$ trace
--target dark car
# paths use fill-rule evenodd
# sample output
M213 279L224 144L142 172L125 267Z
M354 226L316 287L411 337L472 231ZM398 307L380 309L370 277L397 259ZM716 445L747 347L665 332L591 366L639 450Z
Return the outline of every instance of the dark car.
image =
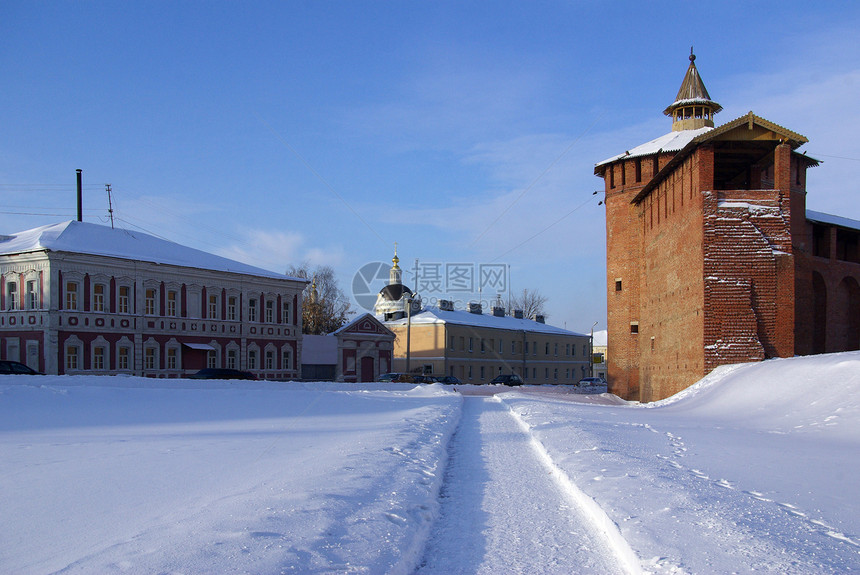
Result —
M412 377L415 383L425 383L429 384L431 383L435 383L439 380L436 377L428 375L417 375Z
M205 368L189 376L191 379L220 379L229 380L233 379L240 380L256 380L257 378L253 373L233 369L221 368Z
M0 360L0 374L16 374L39 375L43 375L26 365L16 361L6 360Z
M501 384L511 386L518 386L523 385L523 381L518 375L514 374L502 374L490 381L490 384Z
M588 377L580 380L577 384L579 386L607 386L608 384L606 380L600 377Z
M388 373L380 375L377 380L379 382L385 382L408 383L414 383L414 379L411 375L403 373L398 373Z
M453 376L444 376L436 378L436 382L444 384L463 384L457 377Z

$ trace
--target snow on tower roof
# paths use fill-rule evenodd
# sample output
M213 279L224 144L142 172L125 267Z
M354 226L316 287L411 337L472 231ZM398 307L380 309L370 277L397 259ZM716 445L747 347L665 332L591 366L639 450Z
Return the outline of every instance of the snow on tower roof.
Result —
M673 131L650 141L633 148L623 153L604 160L595 165L596 174L602 166L624 158L630 158L641 157L664 152L677 152L684 148L688 143L698 136L714 129L711 127L705 127L693 130Z
M73 220L40 227L8 235L0 235L0 255L11 255L43 251L80 253L140 261L280 279L289 279L306 282L304 279L291 277L188 247L141 232L114 228Z

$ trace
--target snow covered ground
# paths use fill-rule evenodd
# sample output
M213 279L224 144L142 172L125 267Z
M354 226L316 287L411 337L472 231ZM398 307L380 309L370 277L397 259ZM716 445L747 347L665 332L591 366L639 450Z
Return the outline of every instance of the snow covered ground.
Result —
M496 388L393 385L283 384L104 377L0 376L0 573L672 573L844 573L860 571L860 352L723 367L680 395L651 405L629 404L609 395L583 396L561 387Z

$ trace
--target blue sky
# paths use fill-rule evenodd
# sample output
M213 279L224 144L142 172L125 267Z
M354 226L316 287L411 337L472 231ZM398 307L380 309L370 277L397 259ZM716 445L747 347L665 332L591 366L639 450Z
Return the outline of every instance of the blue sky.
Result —
M85 221L108 223L106 184L111 183L115 223L279 272L300 261L332 264L347 293L363 264L390 260L396 240L402 267L454 264L506 264L512 290L536 289L548 297L549 323L586 333L594 322L605 328L605 219L593 164L671 130L662 110L674 100L694 46L699 70L712 97L725 108L716 118L719 125L750 111L810 138L804 150L824 163L809 174L807 207L859 220L860 151L854 133L860 124L860 7L851 2L354 2L6 2L0 8L0 234L75 218L75 168L83 169Z

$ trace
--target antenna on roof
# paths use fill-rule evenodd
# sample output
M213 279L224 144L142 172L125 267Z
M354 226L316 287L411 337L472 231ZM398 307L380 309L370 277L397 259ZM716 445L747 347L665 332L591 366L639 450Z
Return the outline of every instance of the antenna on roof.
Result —
M106 191L108 195L109 206L109 210L108 210L111 223L111 228L114 229L114 225L112 205L111 196L111 184L105 184Z

